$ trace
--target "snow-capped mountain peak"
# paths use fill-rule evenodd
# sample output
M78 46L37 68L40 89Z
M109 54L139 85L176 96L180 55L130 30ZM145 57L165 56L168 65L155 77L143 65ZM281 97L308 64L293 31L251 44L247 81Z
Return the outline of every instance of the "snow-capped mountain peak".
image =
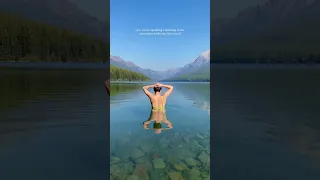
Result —
M210 50L208 50L200 54L200 57L202 57L209 60L210 58Z
M208 50L204 52L199 55L200 56L196 58L192 63L201 63L210 61L210 50Z

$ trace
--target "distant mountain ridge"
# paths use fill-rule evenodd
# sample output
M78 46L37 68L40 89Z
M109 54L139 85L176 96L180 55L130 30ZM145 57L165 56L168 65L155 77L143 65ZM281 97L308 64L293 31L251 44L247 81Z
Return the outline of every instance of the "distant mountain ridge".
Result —
M245 9L239 13L236 17L229 19L216 19L212 20L213 28L212 33L213 49L215 49L215 57L214 62L220 61L225 63L227 59L235 62L244 60L260 62L299 62L316 61L314 57L320 58L320 51L318 47L320 46L320 0L268 0L266 3Z
M212 23L214 23L213 33L213 40L217 45L221 44L231 42L236 40L240 38L248 38L263 35L272 29L284 23L287 24L286 20L287 21L292 18L296 18L296 21L300 21L304 19L302 19L301 15L306 13L310 7L318 6L317 10L311 10L314 11L319 11L316 14L320 15L319 2L318 0L270 0L265 3L252 7L250 7L238 13L238 14L235 18L227 19L214 19ZM320 17L314 16L315 19Z
M63 28L77 32L93 36L99 38L105 42L109 42L109 37L107 32L109 31L107 24L90 15L81 9L77 7L75 3L69 0L0 0L0 11L15 14L29 19Z
M118 67L130 70L134 72L136 72L141 73L149 77L153 80L162 80L180 76L196 72L198 70L204 67L209 67L210 63L210 50L209 50L200 54L195 60L190 63L189 63L182 67L169 69L165 71L157 71L149 69L145 69L140 67L132 62L123 60L122 58L118 56L114 56L110 54L110 64Z

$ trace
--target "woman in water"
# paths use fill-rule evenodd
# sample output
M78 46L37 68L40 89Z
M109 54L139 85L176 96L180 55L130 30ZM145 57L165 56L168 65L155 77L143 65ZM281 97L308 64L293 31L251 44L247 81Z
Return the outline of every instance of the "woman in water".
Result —
M158 83L157 83L154 85L144 86L143 89L144 93L149 97L153 112L154 111L165 111L165 107L167 98L172 92L173 90L173 86L169 85L165 85ZM162 96L161 94L162 86L168 89ZM152 93L147 89L152 88L153 88L154 92L154 94Z
M154 121L154 129L156 134L162 133L161 132L161 130L166 129L171 129L172 127L172 123L166 119L165 107L167 98L173 91L173 86L169 85L165 85L158 83L154 85L144 86L143 89L144 93L149 97L152 108L152 109L149 120L143 123L145 129L149 129L147 125ZM161 94L162 86L168 89L162 96ZM168 128L161 128L161 123L164 123L168 125ZM153 88L154 92L154 94L152 93L147 89L152 88Z

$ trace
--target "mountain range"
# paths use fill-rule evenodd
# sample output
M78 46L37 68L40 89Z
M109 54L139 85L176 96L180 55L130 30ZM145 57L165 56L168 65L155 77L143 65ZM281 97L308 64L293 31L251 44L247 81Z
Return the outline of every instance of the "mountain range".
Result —
M211 48L215 49L215 61L221 57L236 54L235 56L239 56L240 51L247 53L244 55L255 52L262 54L268 54L276 52L283 51L295 54L298 52L304 56L311 53L320 53L318 48L320 45L320 0L269 0L265 3L252 7L250 7L240 12L236 17L228 19L214 19L210 22L214 25L211 34L213 44Z
M164 71L158 71L149 69L145 69L141 67L140 67L132 62L123 60L121 57L117 56L110 55L110 64L121 68L127 69L134 72L141 73L147 76L153 80L165 80L179 78L180 76L184 76L188 77L189 73L190 75L192 74L200 72L198 71L205 72L206 72L208 78L210 75L210 50L207 50L199 55L195 60L190 63L189 63L182 67L169 69Z
M227 19L213 19L213 43L219 45L233 42L239 39L250 38L261 36L271 35L270 32L276 33L276 30L280 30L280 26L282 31L283 32L291 32L293 28L300 28L294 25L302 24L309 25L315 25L319 27L320 13L320 0L268 0L265 4L261 4L253 7L250 7L240 12L235 18Z

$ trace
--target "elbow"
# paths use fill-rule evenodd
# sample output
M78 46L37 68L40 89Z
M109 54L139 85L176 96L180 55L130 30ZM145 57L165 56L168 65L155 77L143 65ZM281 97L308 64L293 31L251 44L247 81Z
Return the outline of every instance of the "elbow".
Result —
M142 88L145 90L149 89L149 86L143 86Z

